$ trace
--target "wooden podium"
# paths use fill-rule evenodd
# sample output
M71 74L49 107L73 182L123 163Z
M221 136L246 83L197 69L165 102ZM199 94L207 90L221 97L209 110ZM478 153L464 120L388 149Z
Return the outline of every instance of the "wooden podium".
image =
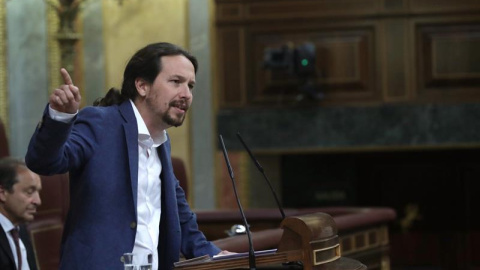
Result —
M341 257L341 252L336 224L331 216L325 213L319 212L307 215L287 217L281 222L281 227L284 231L278 247L276 250L261 252L263 251L256 252L256 264L259 268L296 262L302 265L304 270L355 270L366 269L366 266L359 262L348 258ZM179 262L176 264L174 269L181 270L185 270L248 269L249 265L248 254L242 253L211 258L207 256Z

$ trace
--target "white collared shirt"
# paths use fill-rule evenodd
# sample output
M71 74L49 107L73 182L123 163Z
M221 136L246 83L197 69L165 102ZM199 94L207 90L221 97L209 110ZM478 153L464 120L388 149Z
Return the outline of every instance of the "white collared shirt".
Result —
M147 128L145 123L133 102L130 100L133 109L137 120L138 132L138 150L139 154L138 175L137 208L137 228L134 247L132 253L139 254L146 258L145 254L152 254L153 261L152 262L153 270L158 270L158 249L161 207L161 182L160 175L162 168L161 162L156 149L167 140L165 130L159 138L152 138Z
M15 263L18 268L18 257L17 255L15 243L13 238L10 232L14 227L14 226L10 220L6 218L3 214L0 213L0 223L7 237L15 262ZM27 254L26 249L21 239L19 239L20 249L21 249L22 261L22 269L20 270L30 270L29 265L27 259Z

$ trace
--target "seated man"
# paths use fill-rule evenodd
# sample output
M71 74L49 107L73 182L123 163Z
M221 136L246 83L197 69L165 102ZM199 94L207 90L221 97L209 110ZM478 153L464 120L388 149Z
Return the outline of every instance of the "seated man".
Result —
M36 270L37 269L33 252L30 244L30 240L23 224L34 219L37 207L42 203L38 192L41 190L41 181L39 176L28 169L24 162L10 158L2 158L0 161L0 226L0 269L5 270L29 270L27 269Z

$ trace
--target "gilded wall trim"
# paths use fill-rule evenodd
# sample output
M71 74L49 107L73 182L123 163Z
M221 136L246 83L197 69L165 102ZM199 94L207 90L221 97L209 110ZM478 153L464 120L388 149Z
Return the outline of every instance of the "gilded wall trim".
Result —
M6 4L5 0L0 0L0 118L4 124L7 132L7 138L9 133L8 109L8 101L7 80L7 76L6 47L6 43L7 38L6 33Z
M50 93L61 84L60 75L59 71L61 67L61 53L59 44L57 39L57 35L59 28L60 21L56 11L51 5L46 5L47 9L47 19L48 41L48 60L49 70L48 74L49 78L49 87L48 91Z

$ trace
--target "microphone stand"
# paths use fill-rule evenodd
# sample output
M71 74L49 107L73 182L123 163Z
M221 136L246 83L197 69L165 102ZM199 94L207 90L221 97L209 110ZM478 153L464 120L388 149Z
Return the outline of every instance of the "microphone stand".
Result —
M263 168L258 161L254 156L244 141L239 132L236 133L238 134L236 134L240 141L243 145L246 150L254 163L258 169L262 174L268 185L273 195L277 205L282 217L282 220L285 219L285 214L280 202L277 196L275 191L272 186L271 183L266 175Z
M277 196L275 191L272 186L271 183L266 175L263 168L250 150L248 146L246 144L239 132L237 132L237 136L240 141L248 153L254 163L260 172L261 172L271 191L277 204L279 210L283 219L285 219L285 214L280 202ZM293 266L299 266L303 268L302 266L302 262L298 261L292 261L294 262L290 262L284 263L284 265Z
M239 199L235 183L233 170L227 154L226 148L223 140L222 135L219 135L219 139L221 144L223 153L228 170L231 179L236 200L243 220L243 222L246 228L246 232L249 244L249 264L250 270L256 270L256 268L255 255L251 237L249 226L246 219L242 206Z

